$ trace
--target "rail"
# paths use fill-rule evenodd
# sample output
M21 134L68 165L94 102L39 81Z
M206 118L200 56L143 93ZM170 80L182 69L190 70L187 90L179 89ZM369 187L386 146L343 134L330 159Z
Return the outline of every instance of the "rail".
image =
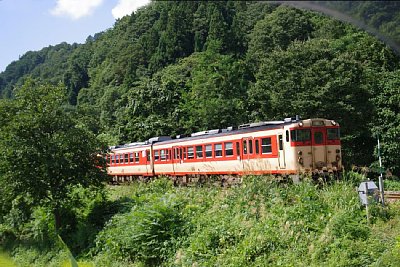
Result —
M384 194L385 199L388 201L396 201L400 200L400 191L385 191Z

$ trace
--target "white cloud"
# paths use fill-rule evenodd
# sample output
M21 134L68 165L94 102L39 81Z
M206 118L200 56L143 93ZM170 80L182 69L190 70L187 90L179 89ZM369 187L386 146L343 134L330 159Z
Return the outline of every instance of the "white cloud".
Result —
M50 11L52 15L59 16L66 16L71 18L75 20L89 15L93 12L94 9L102 4L103 0L57 0L57 5Z
M112 14L115 19L121 18L126 15L130 15L133 11L135 11L140 7L150 3L150 0L119 0L118 4L112 9Z

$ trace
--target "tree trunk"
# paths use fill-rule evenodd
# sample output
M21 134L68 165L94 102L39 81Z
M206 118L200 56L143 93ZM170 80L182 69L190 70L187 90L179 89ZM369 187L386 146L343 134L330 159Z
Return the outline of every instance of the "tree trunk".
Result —
M59 232L60 227L61 229L61 216L59 208L55 207L57 208L54 208L54 212L52 213L54 213L55 223L55 228L57 235Z

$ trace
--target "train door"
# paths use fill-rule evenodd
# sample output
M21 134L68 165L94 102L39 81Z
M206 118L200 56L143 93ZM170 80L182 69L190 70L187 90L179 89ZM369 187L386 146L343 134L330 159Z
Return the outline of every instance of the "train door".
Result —
M147 150L143 150L141 153L142 160L140 160L140 164L143 164L144 168L144 172L147 176L149 173L149 171L150 167L149 169L150 159L150 150L146 149Z
M312 128L312 148L313 166L314 170L316 168L321 169L321 168L326 166L326 160L327 162L326 154L327 156L326 149L326 132L325 128Z
M181 163L181 158L182 154L181 150L182 148L175 146L173 146L172 149L172 166L174 174L177 175L177 171L178 173L180 169L179 167Z
M278 136L277 140L278 142L278 154L279 168L281 169L285 169L286 167L285 153L284 146L283 137L283 133L279 133Z
M241 155L243 170L245 172L249 172L253 170L251 166L251 162L250 160L253 153L254 153L253 148L253 138L251 137L243 137L241 141Z
M151 145L150 148L149 152L148 150L147 158L149 165L146 165L151 167L147 170L148 174L153 176L155 175L154 166L154 152L153 145Z

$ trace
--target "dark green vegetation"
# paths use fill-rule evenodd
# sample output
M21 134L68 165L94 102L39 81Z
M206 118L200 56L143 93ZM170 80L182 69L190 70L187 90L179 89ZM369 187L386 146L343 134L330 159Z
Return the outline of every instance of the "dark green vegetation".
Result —
M383 43L354 26L342 23L314 12L257 2L231 2L155 2L133 14L117 21L112 29L88 37L85 44L61 44L45 48L37 52L28 52L17 61L10 64L0 76L0 94L4 97L13 97L13 87L22 84L29 75L54 84L63 83L67 88L70 103L76 106L83 124L109 144L139 141L155 136L182 134L200 130L219 128L260 120L274 120L299 114L304 118L321 117L336 119L342 126L344 161L346 165L369 166L375 161L376 132L381 134L384 166L397 176L400 172L399 143L399 58ZM393 37L395 41L400 38L397 30L399 4L395 2L342 2L321 3L349 14Z
M280 184L261 177L247 177L242 187L226 189L210 186L190 188L175 188L166 180L104 190L103 162L95 156L104 149L102 143L113 144L144 140L152 136L181 134L201 130L225 127L258 120L274 120L299 114L304 118L321 117L334 119L341 124L344 161L348 168L352 165L376 168L376 133L381 137L384 169L398 177L400 173L400 64L399 57L384 44L357 28L313 12L259 2L156 2L116 22L113 28L88 38L85 44L62 44L27 53L0 74L0 243L21 266L57 266L69 257L58 237L58 233L76 257L90 260L100 266L173 266L252 266L272 265L295 266L375 266L396 265L400 259L398 239L400 235L398 205L382 211L378 206L371 206L371 224L367 225L355 188L363 177L348 172L343 181L319 188L308 181L298 185ZM397 20L397 2L375 4L359 2L348 6L355 7L350 13L382 23L382 31L391 32ZM400 188L398 182L386 180L386 184L393 190Z

